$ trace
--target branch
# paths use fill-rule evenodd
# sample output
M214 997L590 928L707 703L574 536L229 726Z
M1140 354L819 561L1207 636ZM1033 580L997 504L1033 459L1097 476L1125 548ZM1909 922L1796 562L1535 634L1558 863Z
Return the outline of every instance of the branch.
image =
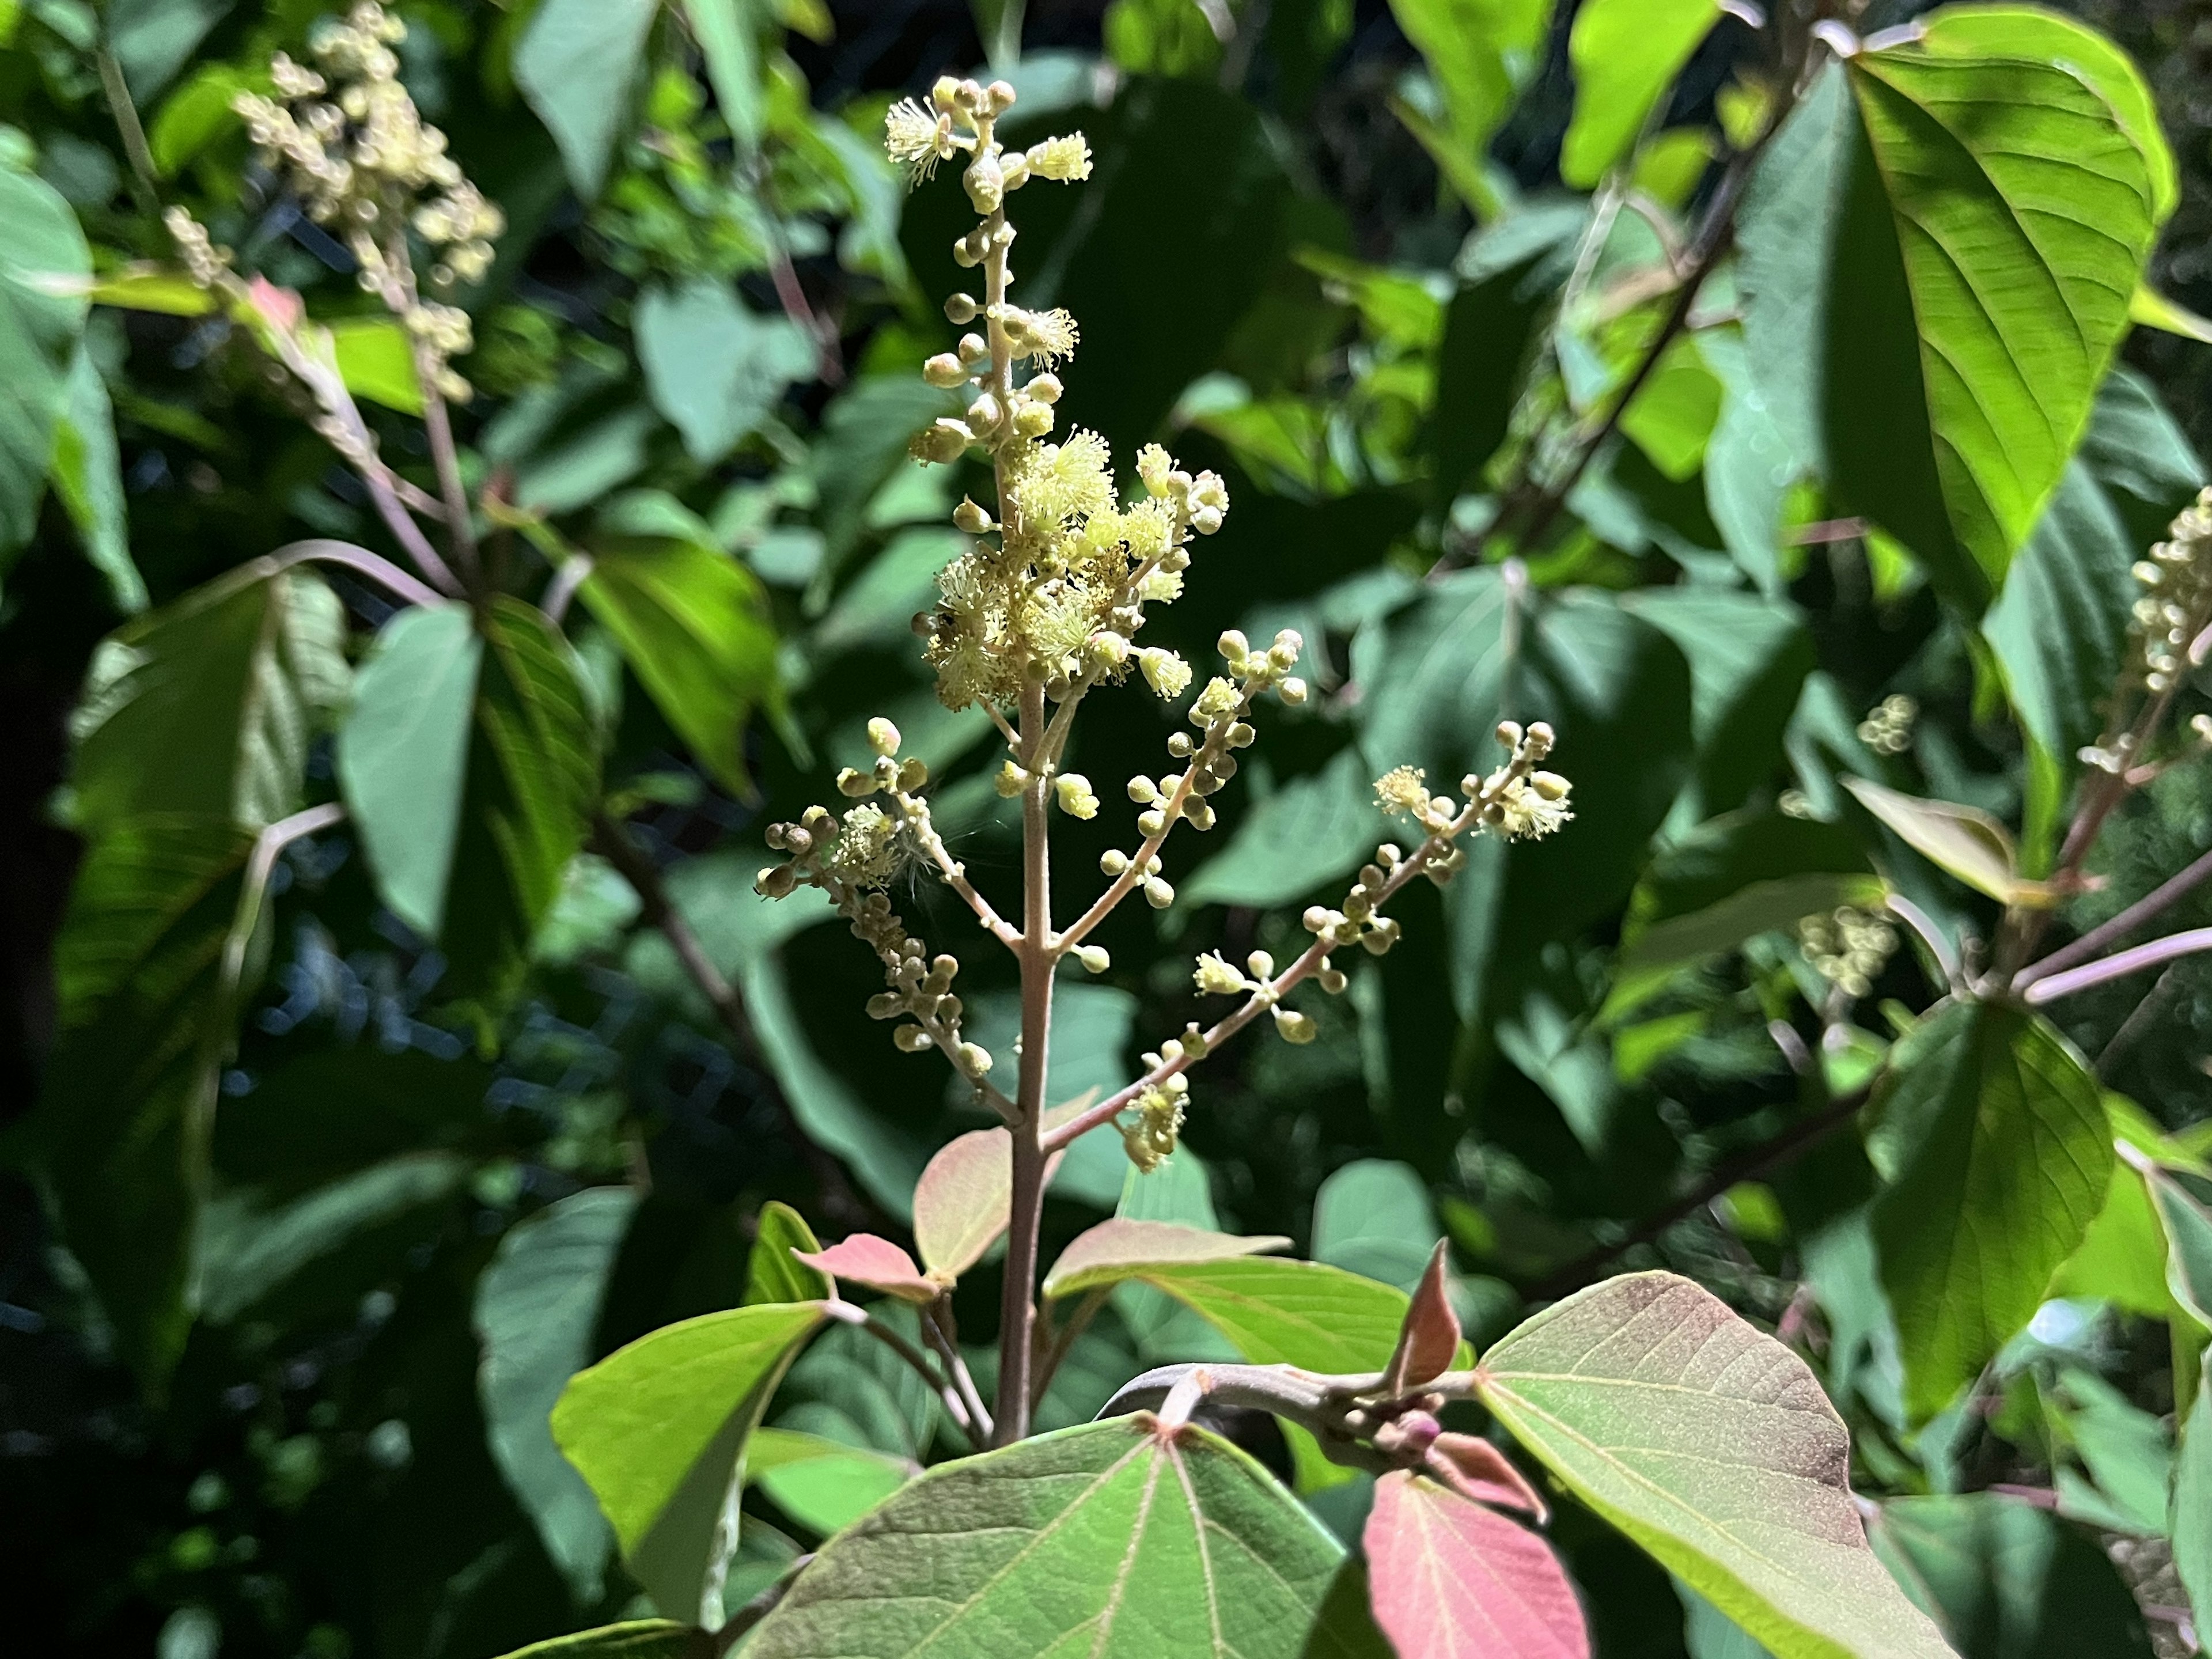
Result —
M288 544L271 556L280 568L302 562L321 562L343 566L368 577L410 605L429 607L445 603L445 597L389 561L353 544L327 538L309 538Z
M948 1297L941 1295L937 1304L921 1310L921 1326L943 1363L967 1414L971 1443L979 1451L989 1444L994 1435L993 1419L983 1403L969 1368L959 1352L952 1325Z
M1528 1291L1529 1300L1553 1301L1595 1280L1603 1268L1630 1249L1656 1242L1665 1232L1741 1182L1771 1173L1784 1166L1854 1117L1870 1097L1870 1086L1863 1086L1838 1097L1790 1126L1770 1140L1723 1162L1690 1192L1640 1223L1620 1241L1598 1248L1558 1271Z
M827 1317L866 1332L907 1364L932 1389L947 1412L975 1448L980 1449L986 1444L962 1399L929 1363L927 1357L899 1333L878 1321L856 1304L834 1298L823 1305Z
M1004 920L968 879L963 865L953 859L940 834L937 831L926 803L903 789L895 787L888 792L919 846L937 867L943 880L964 900L985 928L1011 949L1019 950L1022 933Z
M2013 989L2023 993L2029 986L2090 959L2132 933L2212 877L2212 852L2207 852L2153 891L2104 923L2022 970L2014 978Z
M96 66L103 93L117 126L131 169L133 193L141 211L157 217L160 207L156 173L144 129L107 36L106 13L108 8L102 7L102 40L95 53Z
M805 1133L783 1094L739 993L721 974L670 899L658 869L619 823L601 810L593 814L591 843L628 882L640 897L641 920L664 935L680 963L743 1054L763 1077L762 1097L782 1119L784 1129L814 1176L826 1209L838 1224L856 1231L874 1223L873 1209L854 1190L839 1163Z
M2027 1005L2038 1007L2074 994L2183 957L2212 950L2212 927L2189 930L2124 951L2092 963L2038 980L2024 992Z

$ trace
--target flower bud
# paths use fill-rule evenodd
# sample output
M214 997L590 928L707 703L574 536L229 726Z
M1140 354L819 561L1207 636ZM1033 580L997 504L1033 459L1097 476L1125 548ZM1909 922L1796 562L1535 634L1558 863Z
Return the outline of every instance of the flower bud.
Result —
M967 426L957 421L941 417L915 436L908 448L916 459L940 464L948 464L959 459L973 440Z
M985 391L969 406L966 416L966 423L969 431L981 437L995 430L1004 421L1004 410L996 396Z
M1216 821L1214 811L1207 802L1197 799L1187 800L1182 809L1182 817L1191 824L1194 830L1203 833L1211 830Z
M1025 153L1019 151L1010 151L1002 155L1000 161L1003 190L1009 191L1018 189L1028 181L1030 171Z
M1175 895L1172 886L1163 878L1155 876L1146 878L1143 887L1144 896L1148 904L1156 909L1164 909L1173 902Z
M901 743L901 734L895 724L886 718L879 716L870 719L866 726L867 739L872 750L878 757L895 757Z
M757 875L755 887L763 896L773 899L786 897L796 886L796 873L792 866L787 864L764 867Z
M1194 745L1193 740L1188 733L1178 731L1171 733L1167 740L1166 746L1170 756L1177 759L1187 759L1194 753Z
M1004 762L994 778L994 790L1003 799L1012 799L1021 794L1030 783L1030 773L1010 759Z
M1527 732L1527 742L1533 758L1541 758L1552 750L1556 741L1554 731L1547 723L1540 720L1531 723Z
M1118 850L1110 849L1101 855L1099 864L1102 873L1109 878L1117 878L1130 867L1130 860L1127 854Z
M1517 723L1509 720L1500 721L1495 728L1495 734L1498 741L1509 750L1517 750L1524 736L1524 728Z
M1246 659L1249 653L1249 641L1241 630L1231 629L1224 631L1219 636L1217 643L1218 652L1232 666Z
M1107 972L1110 966L1110 955L1104 947L1093 945L1079 945L1073 952L1079 963L1091 974L1097 975Z
M1063 812L1079 819L1087 820L1097 816L1099 802L1085 776L1074 773L1065 773L1054 780L1057 803Z
M1166 827L1167 820L1163 809L1155 806L1140 814L1138 819L1138 827L1141 834L1149 839L1162 833Z
M985 510L969 498L964 496L953 513L953 521L957 528L970 535L981 534L994 527L994 522Z
M965 293L953 293L945 302L944 312L948 320L956 325L963 325L972 320L978 314L979 307L975 299Z
M985 94L988 100L990 110L994 115L1002 114L1017 102L1017 91L1012 84L1003 80L994 80L986 89Z
M1278 693L1283 703L1293 707L1301 706L1308 701L1309 685L1303 678L1293 677L1284 680L1278 689Z
M1247 957L1247 968L1251 974L1261 979L1273 979L1275 970L1275 965L1272 954L1263 950L1255 950Z
M1192 516L1192 526L1200 534L1210 536L1219 530L1224 521L1223 515L1218 509L1209 507L1198 509Z
M959 106L962 83L958 78L948 75L941 76L933 83L931 97L933 106L941 112L951 113Z
M1278 1033L1287 1042L1295 1045L1301 1045L1311 1042L1318 1033L1310 1016L1279 1006L1271 1010Z
M929 357L924 363L922 372L924 379L931 385L944 389L950 389L962 385L969 377L967 370L957 356L949 353L940 353Z
M975 212L987 215L997 211L1002 204L1004 187L1003 176L996 156L987 149L976 155L963 175L963 185Z
M836 786L842 794L850 799L864 799L875 793L878 785L872 775L846 767L837 776Z
M1530 775L1528 781L1530 786L1540 798L1548 802L1556 802L1565 799L1572 787L1568 780L1558 774L1547 771L1538 771Z
M993 1057L988 1050L971 1042L963 1042L958 1048L957 1062L960 1070L973 1081L979 1081L990 1072L994 1064Z
M964 363L974 365L988 364L991 358L991 351L988 343L981 335L971 332L963 335L958 343L957 354Z
M1054 428L1055 416L1052 408L1024 398L1016 400L1013 426L1018 436L1030 439L1040 438L1048 434Z
M1334 920L1327 908L1319 905L1309 906L1302 915L1302 925L1308 932L1318 934L1329 927Z
M1031 378L1024 388L1024 395L1040 404L1053 404L1059 401L1063 392L1063 385L1055 374L1048 372L1039 374Z
M904 1053L921 1053L932 1046L932 1039L928 1031L920 1025L909 1024L897 1027L893 1033L895 1044Z

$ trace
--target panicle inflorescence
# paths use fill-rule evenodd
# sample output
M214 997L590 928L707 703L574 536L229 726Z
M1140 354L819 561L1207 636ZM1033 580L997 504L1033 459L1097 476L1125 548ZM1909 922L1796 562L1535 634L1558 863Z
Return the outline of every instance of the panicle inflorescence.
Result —
M2142 592L2132 608L2128 644L2117 686L2107 707L2106 732L2099 742L2078 750L2078 759L2108 774L2123 775L2140 762L2139 747L2185 673L2202 660L2202 642L2212 637L2212 488L2208 488L2173 520L2167 537L2132 568Z
M423 120L400 78L395 46L406 37L406 27L373 0L359 0L339 22L323 27L313 39L313 70L278 52L270 66L276 97L242 92L233 100L264 162L288 183L311 218L338 235L358 263L360 283L401 318L441 396L465 401L471 389L447 365L472 344L468 315L458 307L419 298L409 240L410 229L430 252L432 284L441 289L479 280L489 268L504 219L449 156L445 134Z
M1904 694L1891 694L1868 713L1855 730L1859 740L1877 754L1891 757L1904 754L1911 746L1912 732L1919 712L1916 700Z
M1845 996L1854 1000L1865 997L1899 945L1896 929L1882 915L1848 905L1805 916L1798 922L1797 933L1802 954L1813 969Z

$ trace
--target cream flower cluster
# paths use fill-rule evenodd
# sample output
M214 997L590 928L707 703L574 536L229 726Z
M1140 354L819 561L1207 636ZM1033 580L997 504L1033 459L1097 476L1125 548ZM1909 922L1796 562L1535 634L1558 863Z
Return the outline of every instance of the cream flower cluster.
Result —
M431 282L441 289L479 280L489 269L505 221L448 155L446 135L423 120L401 81L394 46L406 37L405 25L372 0L359 0L342 22L319 31L312 49L319 70L307 68L280 52L270 63L276 98L241 92L233 102L264 159L296 191L310 216L340 236L358 263L361 285L386 301L431 363L432 377L445 397L465 400L470 387L446 365L471 347L470 320L461 309L418 298L408 241L410 228L431 251Z
M1796 929L1801 951L1813 969L1844 995L1854 1000L1865 997L1899 945L1896 929L1882 916L1850 905L1826 913L1818 913L1802 918Z

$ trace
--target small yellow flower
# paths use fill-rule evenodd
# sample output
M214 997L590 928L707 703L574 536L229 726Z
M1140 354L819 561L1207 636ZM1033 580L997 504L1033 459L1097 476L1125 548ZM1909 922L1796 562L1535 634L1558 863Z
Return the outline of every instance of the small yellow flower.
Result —
M1396 816L1419 812L1425 807L1428 799L1425 786L1425 772L1420 769L1410 766L1399 766L1375 781L1374 787L1378 805L1387 813Z

